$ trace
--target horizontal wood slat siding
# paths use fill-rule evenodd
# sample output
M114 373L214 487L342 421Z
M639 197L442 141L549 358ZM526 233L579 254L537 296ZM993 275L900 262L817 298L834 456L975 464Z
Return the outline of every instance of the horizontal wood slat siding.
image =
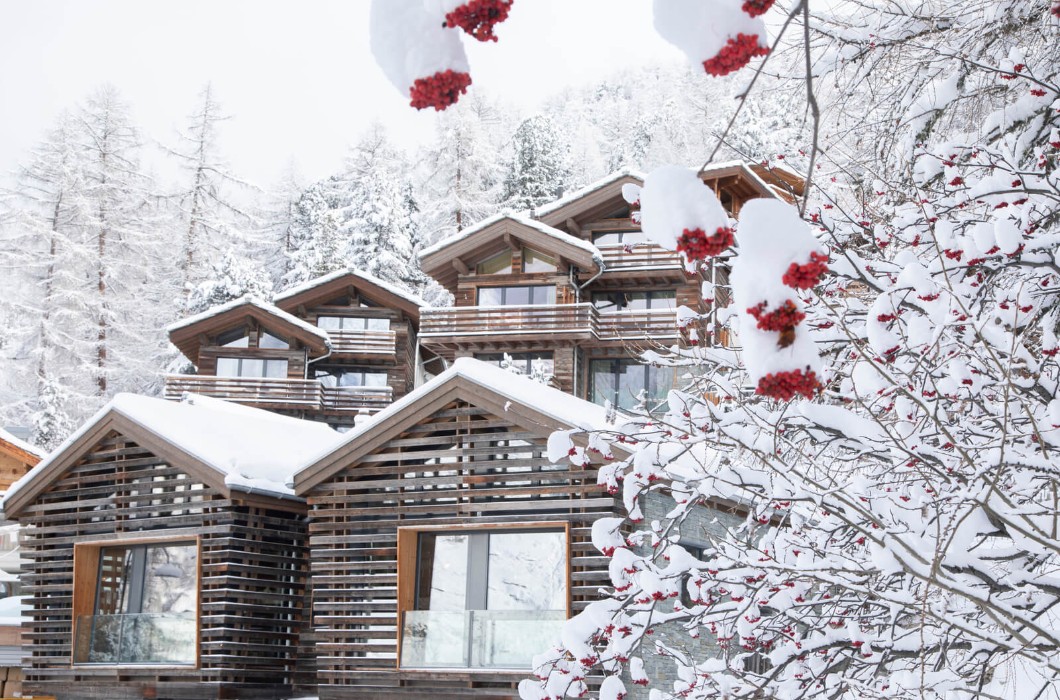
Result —
M306 595L307 555L302 514L233 502L213 487L199 482L123 436L113 432L99 442L21 513L24 555L28 560L25 591L33 608L27 631L25 692L67 698L204 698L241 697L268 698L290 696ZM175 538L201 536L200 668L71 667L71 631L74 543L118 541L146 537Z
M529 673L461 670L456 672L397 670L398 527L466 525L567 522L571 529L571 604L575 613L584 607L607 576L607 561L591 547L590 526L595 519L618 512L617 502L596 484L596 469L581 469L567 463L552 465L546 457L546 439L484 409L454 401L328 479L309 492L313 619L320 698L445 697L517 698L516 684ZM528 445L506 446L503 441L524 441Z

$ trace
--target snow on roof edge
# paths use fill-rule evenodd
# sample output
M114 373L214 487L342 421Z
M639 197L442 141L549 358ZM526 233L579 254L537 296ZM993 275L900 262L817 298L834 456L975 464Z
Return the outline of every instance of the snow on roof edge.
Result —
M605 430L614 425L607 420L607 411L604 407L513 373L477 359L466 357L456 359L448 369L372 416L370 420L355 427L343 435L343 439L331 447L316 454L292 472L292 479L333 452L354 441L373 429L379 422L404 411L438 387L458 376L473 382L512 401L517 401L561 422L588 431ZM571 407L569 411L555 410L557 404Z
M430 306L424 299L366 272L352 268L344 268L307 281L273 295L273 302L280 301L293 297L317 287L348 275L356 276L389 292L421 307Z
M44 458L48 452L15 436L2 428L0 428L0 440L6 442L23 451L40 458Z
M534 213L535 217L545 216L574 202L624 177L633 177L643 181L646 175L640 171L629 167L625 167L615 171L606 176L575 191L540 207L535 208Z
M463 230L420 251L418 259L422 260L454 244L467 239L485 229L505 219L509 219L570 245L581 249L590 254L598 265L602 264L602 255L597 247L589 242L571 235L531 218L525 213L506 212L494 215L483 220L473 226Z
M327 344L331 343L326 332L260 298L248 295L211 308L205 311L170 324L165 327L167 333L182 329L208 319L222 314L248 304L298 327L307 332L322 339Z

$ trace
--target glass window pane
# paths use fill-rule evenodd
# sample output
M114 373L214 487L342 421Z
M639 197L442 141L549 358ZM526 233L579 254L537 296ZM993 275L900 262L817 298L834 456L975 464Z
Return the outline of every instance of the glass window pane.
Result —
M264 376L265 366L264 361L260 359L248 358L241 358L240 363L239 376L251 378L260 378Z
M554 286L537 286L529 288L531 296L529 303L537 305L555 305L555 294L556 290Z
M674 387L675 368L662 366L658 367L647 366L648 382L648 393L649 397L655 400L660 400L665 399L670 389Z
M375 387L383 387L387 386L387 374L384 372L368 372L364 374L364 386Z
M468 576L468 560L469 536L462 534L431 534L425 533L420 536L420 575L417 588L417 609L436 611L464 611L466 607Z
M344 371L339 374L338 381L338 386L362 386L364 382L364 373L361 371Z
M618 407L625 409L633 409L638 403L638 397L646 388L646 366L634 361L623 360L619 364L618 391Z
M591 395L590 400L600 405L608 401L615 403L616 377L612 366L613 362L609 360L593 360L590 365L591 383Z
M269 360L265 361L265 377L272 378L286 378L288 374L288 360L280 360Z
M338 378L334 372L326 370L316 370L314 376L324 387L333 388L337 386L338 382Z
M617 311L624 303L624 295L619 292L597 292L592 294L592 301L595 307L601 311L610 312Z
M324 330L339 330L342 326L342 317L326 316L319 316L317 319L317 326Z
M487 610L567 610L566 575L566 541L564 532L508 532L490 534L487 585Z
M508 274L512 272L512 255L510 250L506 250L478 264L476 270L477 274L483 275Z
M523 272L528 273L544 273L557 271L557 263L556 259L534 250L527 248L523 248Z
M240 360L238 358L218 357L216 363L216 376L221 377L239 377L239 364Z
M598 233L593 235L592 240L595 245L620 245L622 242L622 234L609 232L610 233Z
M675 301L676 295L674 290L660 290L651 292L648 305L649 308L655 310L675 309Z
M225 347L241 348L249 347L249 338L245 328L239 328L219 335L217 339L217 345Z
M258 344L260 348L269 349L289 349L290 346L288 342L267 332L263 331L260 336Z
M649 294L646 292L630 292L626 294L626 306L628 310L635 310L633 311L646 310L649 306Z
M386 331L390 329L390 319L386 318L366 318L366 329L376 331Z
M531 287L506 287L503 303L505 306L522 305L526 305L531 303Z
M499 306L503 304L503 292L504 288L500 287L484 287L478 289L478 306Z

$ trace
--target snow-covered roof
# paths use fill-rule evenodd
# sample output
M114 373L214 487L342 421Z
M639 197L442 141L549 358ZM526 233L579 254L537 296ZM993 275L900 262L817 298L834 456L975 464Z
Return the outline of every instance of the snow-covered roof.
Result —
M626 167L613 172L605 177L549 203L535 209L533 214L537 217L543 217L612 184L621 179L629 177L643 181L646 175L637 170Z
M600 257L600 252L595 246L588 242L530 218L524 214L508 212L491 216L481 221L475 225L467 228L422 250L419 255L421 260L461 241L466 240L486 229L506 219L512 220L564 243L581 249L593 256Z
M300 476L345 446L355 443L374 431L382 424L411 410L421 400L458 378L464 379L477 387L476 394L494 394L509 402L518 403L573 429L596 431L616 428L615 423L608 421L608 411L604 407L482 361L471 358L458 358L448 369L343 435L338 443L322 450L305 462L305 466L294 473L293 478L300 481Z
M327 345L329 341L326 332L260 298L249 295L211 308L203 312L181 320L167 326L166 331L170 333L196 325L202 322L247 305L254 307L285 322L321 339Z
M290 288L277 294L273 298L274 302L280 302L299 295L348 276L354 276L387 292L403 299L414 305L421 307L429 306L427 302L420 297L368 273L352 268L338 270Z
M46 455L45 451L15 436L2 428L0 428L0 442L4 442L9 444L17 449L37 458L42 458Z
M188 394L179 402L123 393L116 396L48 457L10 487L4 496L4 507L18 493L56 470L51 466L79 457L77 446L101 422L115 415L122 417L215 471L229 489L261 492L281 497L294 495L287 485L294 470L305 461L306 456L338 443L342 436L325 424L287 417L267 411L198 395Z
M720 176L721 171L730 170L739 170L749 180L753 182L763 193L771 196L775 196L774 188L764 180L745 162L741 160L732 160L715 163L711 163L700 171L700 176Z

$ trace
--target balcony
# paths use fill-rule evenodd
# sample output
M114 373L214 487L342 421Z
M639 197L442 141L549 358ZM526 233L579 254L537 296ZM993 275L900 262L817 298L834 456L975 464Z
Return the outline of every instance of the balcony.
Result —
M392 402L392 387L364 387L354 386L329 388L314 380L203 376L197 375L165 375L164 398L171 400L179 400L184 392L189 392L269 409L292 410L339 414L346 413L356 413L363 409L373 412L386 407Z
M564 610L470 610L466 611L408 611L404 613L400 661L402 668L461 668L530 670L533 656L550 648L558 638L567 616Z
M674 268L683 269L683 262L682 257L679 253L667 250L653 243L636 243L628 246L622 245L600 245L599 248L605 264L605 273L642 268Z
M591 303L544 306L484 306L423 309L421 313L420 339L427 346L463 346L487 342L520 340L532 342L535 336L546 335L549 342L561 340L602 341L641 340L648 338L679 338L674 311L639 311L600 312Z
M392 330L328 330L332 355L343 355L360 358L371 359L394 359L396 351L396 333Z

